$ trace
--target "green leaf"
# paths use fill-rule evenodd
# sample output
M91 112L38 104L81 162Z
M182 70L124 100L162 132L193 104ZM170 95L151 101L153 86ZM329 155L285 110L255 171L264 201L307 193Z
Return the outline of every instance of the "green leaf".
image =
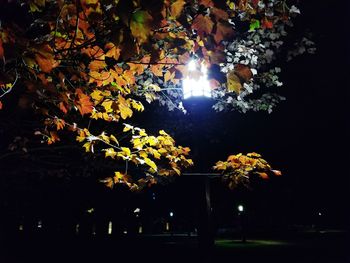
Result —
M255 31L255 30L260 28L260 21L258 20L252 19L254 20L251 20L249 31Z

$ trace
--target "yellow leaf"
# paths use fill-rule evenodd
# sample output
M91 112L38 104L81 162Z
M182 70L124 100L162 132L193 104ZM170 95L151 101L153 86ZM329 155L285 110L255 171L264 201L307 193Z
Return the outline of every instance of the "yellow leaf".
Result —
M156 150L155 149L152 153L154 157L154 158L159 159L161 158L161 154Z
M165 83L169 81L169 80L173 80L175 76L175 72L171 73L170 71L167 71L164 76L164 81Z
M124 124L125 128L124 126L123 132L128 132L128 131L133 129L134 127L128 124Z
M93 100L94 100L95 104L95 105L101 102L101 101L104 97L101 91L96 89L90 94L90 95Z
M181 174L181 171L176 167L171 168L179 175Z
M133 145L134 148L138 150L141 150L142 149L144 144L143 143L140 139L141 138L137 138L132 141Z
M104 141L108 143L110 143L109 136L105 135L104 131L103 133L101 133L99 137Z
M113 101L109 99L105 100L104 100L102 104L101 104L104 108L107 113L112 112L113 112L112 105L113 105Z
M114 135L110 135L110 140L114 142L119 146L119 142L118 141Z
M92 143L91 142L87 142L82 146L85 148L86 152L91 152L92 150Z
M139 154L139 156L143 158L147 158L148 156L147 152L145 151L140 151Z
M127 100L125 100L125 98L119 94L118 96L118 100L119 104L118 105L120 113L120 116L124 119L125 119L132 116L133 112L130 108Z
M184 6L186 2L183 0L178 0L174 2L171 6L171 15L174 19L175 18L179 17L182 12Z
M117 154L113 148L107 148L109 149L105 149L105 157L108 157L115 158L115 157Z
M232 71L229 71L227 75L227 89L232 92L232 91L238 94L241 92L242 88L243 88L240 80L238 76Z
M146 158L144 160L146 164L150 167L155 171L157 171L157 165L153 162L155 161L150 160L152 159Z
M124 174L123 174L119 172L115 172L115 176L118 180L122 180L124 178Z
M124 155L130 157L131 153L130 149L126 147L121 147L122 151Z
M131 101L132 107L138 111L143 111L144 109L144 107L142 103L138 101L132 100Z

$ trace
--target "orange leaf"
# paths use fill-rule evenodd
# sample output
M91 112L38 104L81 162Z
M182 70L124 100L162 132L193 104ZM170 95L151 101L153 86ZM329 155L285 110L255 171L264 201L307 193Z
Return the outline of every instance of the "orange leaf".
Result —
M46 46L43 46L39 49L37 49L35 55L35 59L41 69L44 73L48 73L51 72L52 69L58 65L58 62L54 59L54 55L52 50L50 46L48 45L44 45Z
M48 145L52 144L58 141L60 141L60 140L56 132L52 131L50 131L50 136L48 138L48 142L47 140Z
M268 175L266 174L268 173L263 172L259 172L261 173L258 173L261 178L264 179L269 179Z
M59 109L66 114L68 111L64 103L62 102L60 102L59 105Z
M63 129L65 125L65 121L62 119L58 119L57 117L54 121L56 125L57 129L58 130Z
M253 76L252 72L248 66L241 64L236 64L234 70L235 74L245 82L249 81L252 77Z
M203 36L205 35L203 34L210 34L213 28L214 24L210 17L201 15L198 15L193 22L192 27L193 29L197 30L198 35Z
M118 60L120 56L121 49L118 47L117 47L112 43L108 43L104 46L106 47L104 48L108 50L105 55L105 56L115 58L113 59Z
M278 170L270 170L275 174L273 175L280 176L282 175L282 172Z
M181 13L185 4L185 1L183 0L178 0L171 5L171 10L170 12L172 17L177 18Z
M263 18L262 24L262 28L271 29L273 28L273 22L265 18L264 20Z
M151 65L151 68L150 66L151 71L155 76L162 77L163 75L163 71L162 71L164 66L162 65Z
M76 106L79 110L81 114L82 115L87 114L92 112L93 108L93 104L90 99L90 97L83 93L84 92L80 89L77 89L76 92L76 94L78 98L78 100L76 100Z

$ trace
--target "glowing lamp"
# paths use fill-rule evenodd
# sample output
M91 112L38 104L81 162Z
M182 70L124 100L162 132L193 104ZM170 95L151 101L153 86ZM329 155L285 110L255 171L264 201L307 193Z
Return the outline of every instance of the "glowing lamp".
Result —
M206 66L202 63L199 65L198 61L194 60L192 60L188 63L187 67L188 73L183 80L182 85L183 83L183 93L184 99L187 99L191 97L199 97L197 96L211 97L211 93L210 84L208 80L208 74L207 76L208 71Z

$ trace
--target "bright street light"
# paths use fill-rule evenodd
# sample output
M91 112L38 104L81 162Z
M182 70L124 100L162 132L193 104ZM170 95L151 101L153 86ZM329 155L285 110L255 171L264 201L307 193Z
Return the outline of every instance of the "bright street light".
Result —
M238 205L238 207L237 207L239 212L243 212L244 210L244 209L243 205Z
M207 74L208 70L206 65L204 63L200 63L196 60L191 60L188 64L187 66L188 74L184 79L182 83L183 85L183 89L184 99L187 99L194 96L200 96L211 97L211 91L210 84L208 80L208 76Z

